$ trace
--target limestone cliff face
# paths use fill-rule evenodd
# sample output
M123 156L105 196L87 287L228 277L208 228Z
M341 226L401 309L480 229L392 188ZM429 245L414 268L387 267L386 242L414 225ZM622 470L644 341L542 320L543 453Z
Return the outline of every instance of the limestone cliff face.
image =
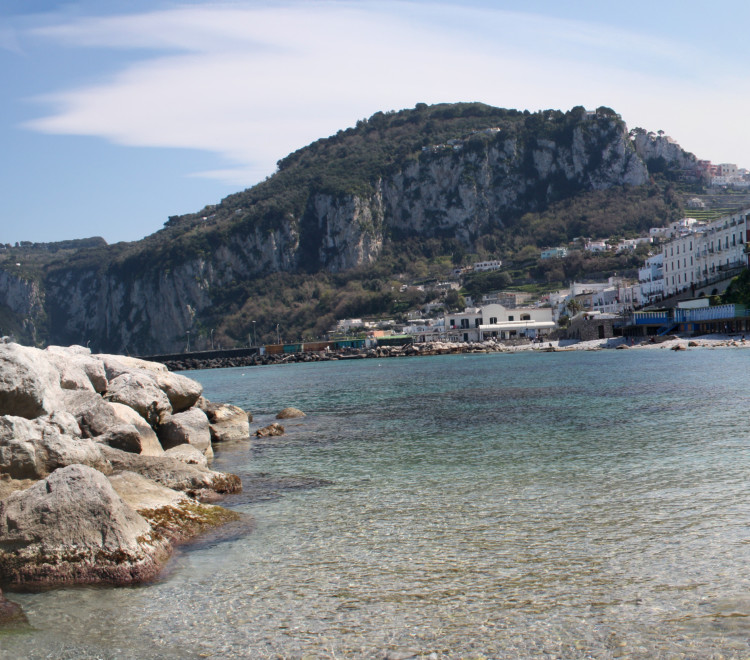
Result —
M38 283L32 280L0 270L0 301L18 315L26 317L36 317L42 312L44 304L44 296Z
M5 334L20 333L19 339L27 340L32 342L36 340L37 328L44 324L45 312L45 292L38 282L0 269L0 305L6 306L9 312L14 318L13 328L9 327L0 327L0 336Z
M315 270L341 271L376 261L386 241L405 235L455 237L470 247L488 227L505 227L526 212L544 209L549 203L585 191L626 184L637 186L648 181L648 170L618 117L596 116L579 122L560 137L536 136L492 128L461 136L444 144L430 145L392 169L390 174L370 183L366 193L334 194L311 187L303 212L263 227L260 222L225 222L221 238L215 237L197 252L165 264L157 257L141 259L138 265L115 263L74 270L59 266L49 272L45 284L51 343L90 343L98 351L117 351L143 355L184 350L190 330L220 304L231 302L232 286L241 280L280 271ZM43 298L0 276L0 301L18 310L43 303ZM237 212L226 210L227 219Z
M646 163L657 160L662 159L667 166L682 169L688 169L696 163L695 155L685 152L676 142L666 135L657 135L640 131L633 136L633 144L637 154Z
M548 139L538 139L522 143L513 135L506 136L502 133L478 135L466 140L429 149L395 176L379 183L378 190L385 202L384 223L388 227L426 236L450 233L470 246L484 227L503 224L520 214L541 209L551 202L577 192L607 188L617 185L643 185L648 179L647 169L630 144L624 126L612 120L587 122L575 128L569 141L559 142Z

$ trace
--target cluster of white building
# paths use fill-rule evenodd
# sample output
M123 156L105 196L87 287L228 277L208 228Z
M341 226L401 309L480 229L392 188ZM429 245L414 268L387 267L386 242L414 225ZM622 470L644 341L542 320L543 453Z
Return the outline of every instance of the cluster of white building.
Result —
M715 284L729 280L748 265L750 233L750 207L710 222L700 222L691 218L683 218L667 227L651 229L646 241L657 240L659 251L648 258L640 269L638 283L614 276L600 283L573 283L570 288L553 293L535 306L521 306L511 294L486 296L474 306L474 301L468 300L470 306L460 312L446 313L435 318L413 318L399 330L419 341L436 340L466 342L494 339L503 340L540 338L554 329L561 315L572 317L583 312L604 317L627 314L675 295L687 292L693 297L709 296L716 292ZM359 327L371 328L388 326L394 322L367 323L358 318L339 322L338 331ZM474 270L494 270L500 267L499 260L474 264ZM641 241L633 241L627 247L634 247Z
M696 297L715 294L717 283L729 280L748 266L748 251L746 247L750 236L750 207L736 213L724 216L712 222L700 222L692 218L684 218L666 227L651 228L649 239L658 240L659 251L648 258L640 269L637 283L614 277L603 283L574 283L571 288L550 295L555 320L564 314L570 315L571 308L568 304L572 298L580 303L573 308L616 314L627 313L635 309L655 304L667 298L687 292Z
M660 238L660 251L649 258L639 272L642 304L646 305L689 290L693 294L711 293L713 289L707 292L699 289L708 288L714 283L731 278L748 265L747 241L750 236L750 207L733 214L724 216L715 221L702 223L690 218L685 218L665 228L652 229L651 234Z

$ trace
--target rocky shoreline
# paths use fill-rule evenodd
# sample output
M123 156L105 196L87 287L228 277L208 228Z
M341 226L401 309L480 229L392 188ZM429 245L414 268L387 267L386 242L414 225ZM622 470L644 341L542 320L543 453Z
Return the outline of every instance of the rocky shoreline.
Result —
M717 335L695 338L682 338L672 335L651 339L642 338L632 341L623 337L590 341L556 340L532 343L510 344L494 341L456 343L446 342L431 342L401 346L386 346L363 349L345 349L334 352L301 352L297 353L254 355L239 357L209 358L203 359L193 356L178 360L168 360L163 364L171 371L258 366L342 360L429 356L453 354L539 352L547 352L625 348L670 348L679 344L682 348L703 347L739 347L745 345L740 337Z
M202 397L202 385L187 377L169 372L164 365L119 355L97 355L80 346L39 349L4 342L0 346L0 586L5 590L34 590L76 584L132 584L155 578L171 555L175 546L209 529L240 518L237 513L212 503L243 488L238 476L209 469L215 443L250 440L250 415L234 405L211 403ZM23 613L0 594L0 624L24 621Z

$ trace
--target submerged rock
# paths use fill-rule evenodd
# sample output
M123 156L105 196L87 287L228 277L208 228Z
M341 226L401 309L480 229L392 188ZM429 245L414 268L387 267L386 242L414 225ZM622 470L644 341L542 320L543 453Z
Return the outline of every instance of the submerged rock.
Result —
M256 430L255 435L260 438L267 437L271 437L280 436L285 433L285 429L281 424L274 422L267 426Z
M0 626L28 623L27 619L20 606L4 598L2 591L0 591Z

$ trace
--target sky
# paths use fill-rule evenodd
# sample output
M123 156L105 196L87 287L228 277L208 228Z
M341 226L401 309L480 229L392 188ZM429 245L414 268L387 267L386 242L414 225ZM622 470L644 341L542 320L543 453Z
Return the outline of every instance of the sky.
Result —
M170 216L198 211L273 174L277 161L291 152L380 111L407 109L418 103L477 101L500 107L531 110L612 107L629 126L664 131L697 157L750 168L750 81L746 29L750 22L750 2L733 0L711 6L692 0L608 2L584 0L460 0L427 1L419 0L0 0L0 150L0 243L41 242L101 236L110 243L137 240L161 228Z

